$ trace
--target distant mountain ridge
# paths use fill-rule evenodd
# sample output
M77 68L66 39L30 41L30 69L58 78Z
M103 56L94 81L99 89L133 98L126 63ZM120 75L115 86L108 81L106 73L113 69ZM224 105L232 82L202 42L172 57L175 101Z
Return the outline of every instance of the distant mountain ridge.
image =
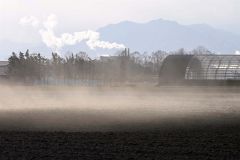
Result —
M49 54L50 56L51 52L51 49L46 46L42 43L35 44L29 43L25 43L15 42L8 40L0 40L0 59L3 60L7 60L8 58L12 53L12 52L19 53L20 51L25 53L27 50L28 49L29 49L31 53L40 53L45 56Z
M121 43L132 50L130 51L149 52L160 50L169 51L174 51L184 47L187 50L191 50L200 46L202 46L212 51L217 53L228 54L234 54L236 50L240 51L240 35L214 28L206 24L182 25L174 21L171 21L160 19L144 23L138 23L129 21L125 21L115 24L111 24L101 28L97 30L100 34L100 39L105 41ZM43 42L39 41L38 44L13 42L9 40L0 40L0 59L7 59L10 54L14 51L17 52L21 51L24 52L28 49L30 49L30 52L37 52L47 56L51 56L51 49L46 46ZM63 54L67 52L72 52L76 53L80 51L85 51L92 57L100 56L102 54L114 54L117 50L110 50L102 49L90 50L85 43L81 43L71 46L67 46L63 47L61 51Z
M188 50L191 50L199 46L203 46L214 52L227 53L233 53L237 50L240 50L240 35L239 35L222 30L214 28L208 25L204 24L182 25L178 23L173 21L169 21L161 19L157 19L146 23L138 23L127 21L122 22L115 24L108 25L99 29L98 31L101 35L101 39L125 44L125 45L133 50L136 50L142 52L146 51L148 52L155 51L160 49L162 50L171 51L176 50L180 48L184 48Z

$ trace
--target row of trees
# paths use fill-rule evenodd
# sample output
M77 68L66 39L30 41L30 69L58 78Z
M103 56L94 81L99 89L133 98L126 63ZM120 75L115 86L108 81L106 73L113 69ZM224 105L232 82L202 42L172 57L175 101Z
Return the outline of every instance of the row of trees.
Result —
M32 54L30 55L28 49L25 54L21 52L20 52L18 56L17 54L13 52L11 57L9 58L8 73L9 77L13 79L18 80L24 81L28 79L36 80L37 79L41 79L44 74L45 76L47 69L47 68L49 65L49 60L41 56L41 54Z
M162 63L165 57L170 54L201 54L212 53L207 50L203 48L199 48L187 53L184 49L177 50L179 51L169 53L164 51L158 51L151 54L143 53L136 52L130 53L126 50L115 56L107 57L102 57L99 59L92 59L84 52L80 52L76 54L71 54L70 56L62 57L56 53L52 53L52 58L46 58L39 54L30 54L28 50L24 53L21 52L17 55L14 51L9 59L9 65L8 74L11 79L17 81L28 83L48 83L57 82L61 81L62 83L77 82L86 81L95 83L102 82L115 82L136 81L140 81L148 79L151 79L151 77L158 75L159 70Z
M23 82L28 82L30 83L38 81L38 82L43 81L41 82L47 81L50 79L60 80L61 79L76 79L85 78L81 76L83 76L90 72L90 69L92 69L94 61L89 58L86 53L82 52L63 58L56 53L52 53L52 57L50 59L43 57L40 53L36 54L29 54L29 49L24 53L20 52L18 55L13 52L9 59L8 72L8 76L13 80Z

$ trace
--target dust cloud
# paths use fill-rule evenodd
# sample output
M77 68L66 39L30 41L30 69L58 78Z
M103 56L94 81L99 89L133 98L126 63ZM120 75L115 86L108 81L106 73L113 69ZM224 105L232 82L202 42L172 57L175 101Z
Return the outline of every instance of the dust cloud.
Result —
M70 87L64 86L30 86L8 85L1 85L0 100L0 130L22 130L45 131L98 131L129 130L140 129L153 128L157 126L162 129L172 125L184 126L188 124L204 124L212 122L225 123L232 123L236 118L240 112L239 102L240 88L232 87L164 87L148 86L126 87L78 87L74 86Z

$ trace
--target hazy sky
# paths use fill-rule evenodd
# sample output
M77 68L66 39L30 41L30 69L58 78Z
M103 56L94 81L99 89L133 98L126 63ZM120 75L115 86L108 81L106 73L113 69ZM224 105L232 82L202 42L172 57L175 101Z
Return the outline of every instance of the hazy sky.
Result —
M168 20L173 20L183 24L205 23L217 28L223 29L240 34L240 0L0 0L0 40L8 40L18 42L24 42L33 43L42 41L39 35L39 29L35 28L31 26L25 27L19 24L20 18L27 16L34 16L41 22L45 20L51 14L57 15L58 25L56 29L57 34L64 32L69 32L69 33L82 31L88 29L94 30L105 25L127 20L139 22L146 22L151 20L160 18Z

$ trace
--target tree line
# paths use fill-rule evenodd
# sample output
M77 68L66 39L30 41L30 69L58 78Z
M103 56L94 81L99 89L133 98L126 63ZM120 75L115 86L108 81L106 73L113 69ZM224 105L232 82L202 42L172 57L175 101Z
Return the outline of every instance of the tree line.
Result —
M104 57L100 57L100 59L91 59L86 52L81 52L63 57L56 53L52 53L51 58L47 58L41 55L40 53L36 54L30 54L28 49L25 53L21 52L17 55L14 51L9 58L8 73L9 79L20 82L27 83L68 83L72 84L77 83L111 83L116 82L118 83L130 81L143 81L150 80L152 77L157 76L161 65L165 57L170 54L211 54L211 52L206 49L201 47L194 50L190 52L185 51L184 49L180 49L174 52L167 52L159 50L150 54L146 53L142 54L138 52L134 52L130 53L125 50L114 56Z

